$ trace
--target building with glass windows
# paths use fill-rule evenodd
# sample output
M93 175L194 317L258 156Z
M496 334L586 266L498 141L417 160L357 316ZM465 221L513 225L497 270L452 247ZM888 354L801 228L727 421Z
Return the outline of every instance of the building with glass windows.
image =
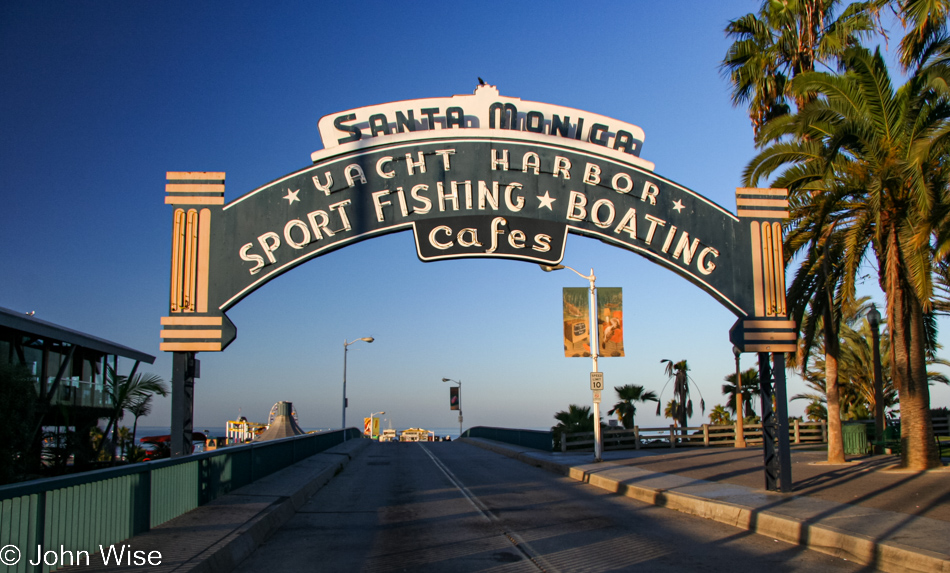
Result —
M155 357L129 347L39 319L32 315L0 307L0 362L25 366L34 376L37 399L36 414L40 423L38 428L58 428L88 435L88 430L112 412L113 404L108 388L109 371L133 377L142 362L149 364L154 363ZM119 358L132 360L130 372L120 372ZM38 430L36 439L43 438Z

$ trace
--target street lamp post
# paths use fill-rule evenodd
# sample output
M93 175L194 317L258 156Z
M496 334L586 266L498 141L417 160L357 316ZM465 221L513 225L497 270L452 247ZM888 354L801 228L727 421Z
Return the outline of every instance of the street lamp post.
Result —
M741 351L738 347L734 346L733 351L735 357L736 373L736 385L737 389L736 398L736 409L737 421L735 443L735 448L746 448L746 443L744 437L744 398L742 390L741 374L740 369L740 359Z
M595 276L592 268L589 276L584 275L571 267L559 264L554 266L546 265L540 265L543 271L548 272L564 269L568 269L589 282L589 297L590 343L592 362L592 372L598 373L598 352L599 348L598 335ZM603 444L600 423L600 392L594 389L593 394L594 440L594 462L602 461Z
M876 309L876 305L872 302L870 310L865 314L872 331L872 343L874 378L875 414L875 431L876 435L875 439L880 443L883 439L885 428L884 410L885 408L884 402L882 372L880 352L880 342L879 329L881 318L880 312ZM879 445L875 447L875 453L883 453L883 446Z
M460 380L454 380L447 378L443 378L441 382L452 382L458 384L459 391L458 392L458 397L459 415L458 419L460 427L459 437L461 437L462 432L462 428L463 418L462 409L461 388L462 384Z
M345 338L344 343L344 357L343 380L343 393L342 416L343 441L346 441L346 410L347 406L346 387L347 358L348 346L360 341L371 343L374 341L374 337L365 337L349 342Z

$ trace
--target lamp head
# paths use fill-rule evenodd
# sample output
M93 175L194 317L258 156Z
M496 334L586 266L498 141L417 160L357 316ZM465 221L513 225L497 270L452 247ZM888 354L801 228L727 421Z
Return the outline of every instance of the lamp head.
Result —
M448 382L451 380L447 378L442 378L442 382Z
M876 329L880 325L881 317L880 312L876 309L876 305L872 302L870 309L866 314L866 317L871 327Z
M364 337L359 340L361 340L370 343L371 343L375 340L374 339L373 337Z
M737 346L733 346L733 348L732 350L735 357L738 358L742 352Z
M539 265L541 269L545 272L550 272L565 269L564 265L559 264L557 265Z

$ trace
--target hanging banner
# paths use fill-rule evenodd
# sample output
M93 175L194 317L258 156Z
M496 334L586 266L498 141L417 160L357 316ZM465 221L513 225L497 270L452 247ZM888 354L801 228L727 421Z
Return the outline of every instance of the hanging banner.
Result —
M604 357L624 357L623 336L623 318L622 287L597 287L596 292L597 299L599 356Z
M379 435L379 427L380 419L375 417L371 418L364 418L364 435L374 438Z
M564 287L563 292L564 348L566 357L590 357L589 303L589 288Z
M450 410L460 410L459 387L450 387Z

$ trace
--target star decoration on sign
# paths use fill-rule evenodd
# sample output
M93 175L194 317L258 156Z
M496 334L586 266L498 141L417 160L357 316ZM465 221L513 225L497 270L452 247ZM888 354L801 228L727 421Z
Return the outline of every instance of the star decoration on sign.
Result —
M540 202L538 209L543 208L547 208L553 212L553 203L556 199L549 196L549 191L545 191L545 194L542 196L537 196L537 198Z
M677 200L673 202L673 209L679 213L684 207L681 200Z
M298 197L299 190L291 191L288 187L287 191L287 195L282 198L288 200L289 205L296 201L301 201Z

